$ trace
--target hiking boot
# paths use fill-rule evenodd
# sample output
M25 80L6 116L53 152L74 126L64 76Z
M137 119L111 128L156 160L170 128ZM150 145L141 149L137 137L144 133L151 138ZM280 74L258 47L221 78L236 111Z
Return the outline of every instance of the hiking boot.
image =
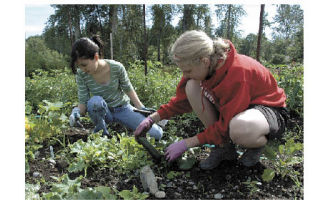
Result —
M263 147L259 147L261 148L248 148L239 160L244 166L249 167L253 166L259 162L261 153L262 153Z
M208 158L200 162L200 168L204 170L210 170L217 167L223 160L236 160L238 156L234 145L229 143L225 143L223 147L219 147L217 146L211 149L211 152Z

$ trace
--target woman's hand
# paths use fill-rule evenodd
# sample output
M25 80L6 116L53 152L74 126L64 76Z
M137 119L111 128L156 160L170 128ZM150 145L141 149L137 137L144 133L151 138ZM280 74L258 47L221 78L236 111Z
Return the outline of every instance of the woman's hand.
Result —
M165 154L166 158L170 162L176 159L184 153L188 149L185 140L181 140L181 141L173 143L174 144L169 145L169 146L166 150Z
M199 141L196 135L195 137L191 137L172 144L166 149L165 155L167 160L172 161L176 159L184 153L189 148L195 147L200 145Z
M136 129L134 133L135 137L137 137L141 135L141 134L145 134L152 126L154 122L150 117L149 115L148 117L143 120Z
M78 126L80 122L79 123L80 119L80 109L77 107L73 108L73 109L70 116L69 117L69 123L71 127L73 127Z

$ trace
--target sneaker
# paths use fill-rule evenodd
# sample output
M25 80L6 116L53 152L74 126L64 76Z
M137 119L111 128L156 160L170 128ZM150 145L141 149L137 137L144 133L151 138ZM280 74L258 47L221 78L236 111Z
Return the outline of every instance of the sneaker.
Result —
M244 165L244 166L249 167L253 166L259 162L260 158L263 148L264 147L259 147L261 148L251 148L247 149L240 159L239 161Z
M238 156L234 145L227 143L229 144L225 144L223 147L219 147L217 146L211 150L211 152L208 158L202 161L201 161L199 165L201 169L206 170L210 170L215 168L224 160L236 160Z

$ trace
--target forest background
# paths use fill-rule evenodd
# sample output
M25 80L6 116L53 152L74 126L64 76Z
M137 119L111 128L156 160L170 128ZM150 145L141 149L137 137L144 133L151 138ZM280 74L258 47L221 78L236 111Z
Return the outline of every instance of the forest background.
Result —
M200 4L195 4L135 5L126 5L52 5L55 11L49 18L41 36L34 36L26 38L26 76L30 76L31 72L37 69L59 69L65 67L68 63L72 42L81 37L90 37L94 34L99 34L105 43L104 54L105 58L110 58L120 61L126 65L136 60L147 61L157 61L169 66L171 62L168 53L170 46L182 32L193 29L205 31L211 37L222 37L231 40L235 45L239 53L247 55L272 64L288 64L294 62L303 63L303 11L300 5L283 5L277 8L276 13L271 21L264 7L260 16L256 17L259 26L255 33L251 33L243 37L240 26L247 24L240 21L247 13L243 5L220 4L216 5ZM271 36L266 36L265 29L272 30ZM147 66L144 71L147 73Z

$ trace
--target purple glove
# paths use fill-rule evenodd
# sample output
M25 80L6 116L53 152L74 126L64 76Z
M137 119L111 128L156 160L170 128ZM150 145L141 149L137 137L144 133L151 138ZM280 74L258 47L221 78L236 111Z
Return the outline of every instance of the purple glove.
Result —
M170 145L169 146L166 150L165 155L167 160L171 161L170 162L174 160L183 154L188 149L186 144L185 140L181 140L181 141L174 143Z
M143 133L146 133L152 126L154 122L149 116L143 120L136 129L134 133L135 136L139 136Z

